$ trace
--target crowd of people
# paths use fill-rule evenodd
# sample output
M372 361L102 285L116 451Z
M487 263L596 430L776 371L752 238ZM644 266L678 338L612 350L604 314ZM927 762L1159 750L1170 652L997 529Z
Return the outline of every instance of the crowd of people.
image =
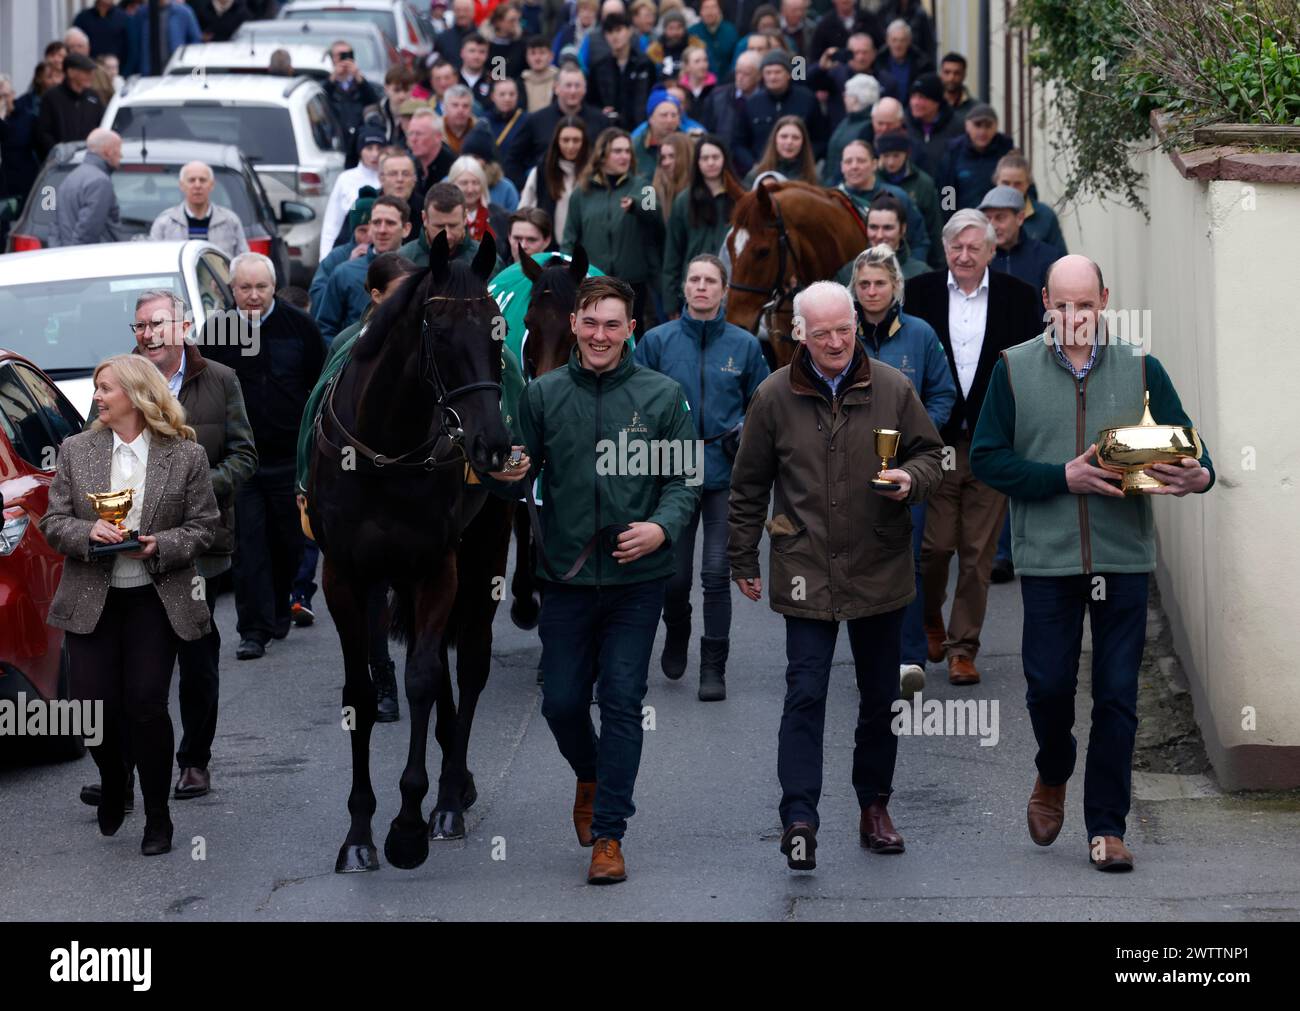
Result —
M1024 640L1030 712L1040 751L1028 816L1031 838L1046 846L1060 832L1075 749L1070 733L1083 611L1094 617L1094 721L1084 799L1091 861L1105 871L1133 867L1124 840L1146 588L1155 557L1149 499L1120 493L1074 420L1088 383L1109 397L1088 400L1090 433L1140 408L1144 383L1158 422L1191 424L1157 361L1111 350L1101 314L1109 297L1097 264L1067 252L1053 210L1038 199L1029 163L965 83L966 59L938 50L922 4L890 0L877 12L836 0L814 17L803 0L772 5L718 0L493 4L454 0L428 66L390 69L379 90L358 77L346 38L335 44L332 104L353 138L352 165L334 185L311 290L290 290L211 206L202 164L181 170L182 199L153 228L227 242L237 311L261 328L257 354L185 340L184 307L147 292L136 307L136 346L163 378L142 379L133 358L110 359L96 374L97 423L80 452L61 456L47 529L88 586L88 544L112 538L76 493L79 465L199 439L212 477L184 452L189 483L167 512L149 507L165 489L144 488L143 549L123 558L75 611L66 587L51 612L74 636L79 657L99 650L93 688L119 699L127 734L94 750L103 783L89 792L107 834L119 827L134 763L149 813L145 852L167 840L165 694L173 652L180 651L183 732L177 798L206 793L217 696L217 636L207 608L174 613L162 576L233 562L239 659L256 659L295 625L311 623L317 557L299 522L303 447L320 376L345 356L370 314L445 236L452 259L469 264L489 233L502 261L581 246L600 273L579 286L570 363L529 383L518 407L519 466L480 478L509 499L546 468L540 555L567 568L593 533L589 505L602 417L627 419L646 440L697 441L704 447L702 482L597 477L597 517L622 531L558 583L540 561L543 713L577 781L572 817L580 844L594 848L588 881L607 884L627 877L621 845L633 807L648 666L661 618L663 674L677 680L689 669L692 569L698 530L704 596L698 698L725 700L733 583L752 602L764 596L757 548L765 530L771 543L767 595L786 623L787 687L778 750L783 851L791 868L814 868L828 679L840 621L847 624L861 698L851 778L862 809L861 844L875 853L904 851L888 808L897 749L890 706L924 686L926 662L945 663L952 686L974 686L989 584L999 563L1020 570L1026 612L1051 630ZM839 278L817 279L794 298L802 336L791 364L772 373L758 338L724 321L730 265L721 255L736 201L771 175L841 190L862 214L867 245ZM146 676L101 649L109 622L135 614L160 644ZM1154 468L1169 495L1205 491L1214 481L1209 456ZM115 135L93 130L80 186L88 192L113 163ZM371 649L382 719L399 718L392 660ZM893 462L882 471L873 432L901 432ZM1087 583L1099 571L1117 592L1098 604ZM589 713L593 672L601 716L599 734ZM150 470L125 466L113 479L128 484ZM139 596L152 577L163 605ZM952 556L958 573L945 620ZM233 535L216 517L234 510Z

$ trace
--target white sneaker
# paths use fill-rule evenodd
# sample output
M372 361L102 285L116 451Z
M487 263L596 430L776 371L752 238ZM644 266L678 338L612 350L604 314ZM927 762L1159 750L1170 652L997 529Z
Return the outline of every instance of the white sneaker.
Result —
M923 689L925 681L925 675L922 667L915 664L901 664L900 669L900 685L902 697L909 700L915 693Z

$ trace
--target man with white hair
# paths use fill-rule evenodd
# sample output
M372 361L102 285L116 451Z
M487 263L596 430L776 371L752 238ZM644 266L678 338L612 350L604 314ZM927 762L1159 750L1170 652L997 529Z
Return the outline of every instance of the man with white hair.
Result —
M149 238L155 241L172 241L202 238L216 246L232 258L250 250L242 224L234 212L210 201L216 179L211 167L200 161L194 161L182 166L178 178L183 200L178 204L161 212L152 223Z
M210 314L200 338L204 356L234 369L243 389L258 457L258 470L236 491L234 577L239 643L235 656L241 660L262 658L270 640L287 637L291 623L290 592L302 553L303 537L294 488L298 432L304 409L324 365L325 344L313 319L285 301L275 299L276 277L271 259L251 251L238 256L231 262L231 285L238 312Z
M91 58L91 50L90 39L87 33L76 27L71 27L65 33L63 40L64 45L69 53L77 53L86 57Z
M822 174L823 184L829 187L837 186L842 180L840 162L845 146L850 142L858 139L871 140L871 109L879 98L881 90L879 82L867 74L859 74L850 78L844 85L843 98L846 113L830 137Z
M928 507L922 561L928 658L932 662L948 661L950 683L958 686L978 684L981 677L975 668L997 540L1006 510L1006 498L974 476L970 465L971 441L993 370L1001 352L1040 333L1042 316L1036 290L1011 275L988 269L996 250L996 232L986 216L975 209L962 209L951 217L941 232L948 270L925 273L906 282L904 302L908 311L931 325L945 348L957 387L957 400L941 435L955 455ZM942 610L946 597L950 562L955 552L958 558L958 574L951 613L945 629Z
M765 525L771 541L769 572L772 607L786 618L787 688L778 744L778 776L781 786L782 851L792 869L814 869L823 760L822 744L829 677L840 621L847 622L860 696L851 780L861 808L860 844L876 853L902 853L904 844L887 811L898 744L891 727L892 705L899 696L900 640L904 609L915 597L909 506L924 501L941 482L942 441L910 381L897 369L869 357L858 340L855 304L847 288L833 282L816 282L795 297L795 334L801 342L790 364L763 381L750 402L731 481L729 554L732 577L748 600L762 597L758 547ZM882 471L873 431L884 429L902 433L889 465ZM867 482L877 473L894 487L876 490ZM775 485L775 502L768 522L769 497Z
M913 32L907 21L899 18L890 23L886 31L886 48L879 53L876 62L876 68L890 75L894 82L894 88L888 92L891 96L902 100L908 95L911 83L922 74L934 71L932 60L913 44Z
M98 128L89 133L84 159L58 187L55 196L55 227L51 245L64 246L121 241L125 236L121 227L120 210L110 176L120 164L122 154L121 137L110 129Z

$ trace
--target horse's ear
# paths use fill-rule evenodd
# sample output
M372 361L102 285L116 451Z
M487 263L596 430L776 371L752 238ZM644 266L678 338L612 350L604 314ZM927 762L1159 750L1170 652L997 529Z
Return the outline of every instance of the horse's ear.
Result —
M581 242L575 242L573 253L569 268L570 274L576 283L580 283L586 278L589 267L589 259L585 249Z
M535 284L540 279L543 269L531 255L522 252L519 262L523 273L530 282Z
M441 285L445 280L448 274L449 252L449 245L445 229L437 234L430 244L429 265L429 272L437 285Z
M485 231L471 266L473 272L485 281L489 280L496 263L496 242L491 232Z
M760 209L766 216L772 214L772 200L771 191L775 184L773 180L766 180L761 183L756 192L757 201Z

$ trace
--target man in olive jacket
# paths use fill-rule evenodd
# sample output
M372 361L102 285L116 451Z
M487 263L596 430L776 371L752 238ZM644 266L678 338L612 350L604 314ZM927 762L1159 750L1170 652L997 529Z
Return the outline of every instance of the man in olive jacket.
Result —
M772 488L775 484L774 516L766 524L771 541L769 584L773 609L787 617L787 689L778 745L778 775L781 785L782 852L793 870L814 868L823 760L822 744L829 675L840 621L847 621L860 696L852 779L861 809L860 840L872 852L902 853L903 843L887 812L898 742L891 728L892 707L899 694L900 639L904 609L915 597L910 506L925 500L940 484L942 441L910 382L896 369L868 357L855 338L855 305L847 289L833 282L817 282L795 299L796 332L804 342L789 365L770 375L751 400L731 482L729 555L732 577L746 597L757 602L762 595L758 550ZM883 470L872 433L879 428L902 433L892 467ZM896 490L873 490L869 482L878 471Z
M542 642L543 713L562 753L578 777L573 819L580 846L594 846L587 882L606 885L627 879L620 842L635 808L632 797L642 746L642 709L649 663L667 579L674 572L673 546L696 508L703 475L703 452L678 381L635 363L628 341L635 324L631 286L616 277L598 276L581 282L571 323L578 342L568 363L529 384L519 406L519 426L528 455L514 482L543 472L543 500L537 576L546 582L538 628ZM592 672L600 701L600 733L597 737L590 715ZM483 483L501 487L491 476Z

